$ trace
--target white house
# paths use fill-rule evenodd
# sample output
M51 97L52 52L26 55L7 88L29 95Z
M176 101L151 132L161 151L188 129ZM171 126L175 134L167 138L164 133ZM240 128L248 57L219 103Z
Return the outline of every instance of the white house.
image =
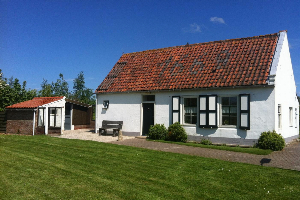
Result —
M157 124L163 124L167 127L173 123L179 121L188 133L188 140L199 140L207 136L212 142L244 144L252 144L256 142L262 132L270 130L274 130L282 135L288 143L299 136L299 129L298 102L286 31L282 31L275 34L195 44L123 54L119 60L96 90L96 121L95 126L96 132L101 126L102 120L112 120L123 121L123 135L147 135L150 125Z

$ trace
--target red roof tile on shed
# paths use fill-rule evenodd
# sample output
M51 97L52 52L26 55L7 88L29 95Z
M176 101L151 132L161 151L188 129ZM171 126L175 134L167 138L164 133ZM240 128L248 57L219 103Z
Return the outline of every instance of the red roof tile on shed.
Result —
M46 104L63 99L65 97L61 96L59 97L36 97L31 100L30 100L23 102L11 105L5 108L36 108L45 104Z
M125 54L121 56L119 60L96 90L96 93L117 92L144 91L187 89L218 87L247 86L267 84L268 77L279 34L277 33L267 35L236 39L194 44L190 45L172 47Z

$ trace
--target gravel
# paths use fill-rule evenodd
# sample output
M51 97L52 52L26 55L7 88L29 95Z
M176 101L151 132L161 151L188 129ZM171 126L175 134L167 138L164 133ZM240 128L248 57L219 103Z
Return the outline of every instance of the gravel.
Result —
M54 137L71 139L90 140L99 142L103 142L107 143L109 142L118 141L118 136L114 137L112 137L112 135L107 134L109 135L103 136L104 135L99 136L99 134L94 132L94 130L88 129L80 129L76 130L70 130L64 131L62 135L58 136L54 136ZM127 136L123 136L123 140L129 139L133 139L134 137Z

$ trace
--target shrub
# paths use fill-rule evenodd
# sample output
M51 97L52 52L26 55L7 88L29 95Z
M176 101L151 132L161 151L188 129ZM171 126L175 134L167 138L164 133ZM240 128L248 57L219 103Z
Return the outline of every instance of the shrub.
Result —
M162 124L154 124L156 125L152 125L149 130L148 137L148 138L156 140L164 140L166 136L167 132L167 131L166 127Z
M202 139L200 143L200 144L207 145L212 145L212 142L210 140L206 139Z
M279 151L283 149L285 145L285 141L281 135L276 133L276 131L272 130L274 131L263 132L260 137L259 137L257 146L262 149L270 149L274 151Z
M184 128L181 126L179 122L177 122L169 126L167 135L166 136L166 140L178 142L186 142L187 140L187 135Z

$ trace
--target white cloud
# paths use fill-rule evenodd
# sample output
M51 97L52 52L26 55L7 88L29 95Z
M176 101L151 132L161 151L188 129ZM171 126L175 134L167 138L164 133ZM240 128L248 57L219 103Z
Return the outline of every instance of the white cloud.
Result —
M201 32L201 30L200 25L199 25L195 23L191 24L190 24L188 28L183 28L183 31L186 32L193 33L197 33Z
M215 23L226 24L223 18L213 17L212 18L211 16L210 21Z

